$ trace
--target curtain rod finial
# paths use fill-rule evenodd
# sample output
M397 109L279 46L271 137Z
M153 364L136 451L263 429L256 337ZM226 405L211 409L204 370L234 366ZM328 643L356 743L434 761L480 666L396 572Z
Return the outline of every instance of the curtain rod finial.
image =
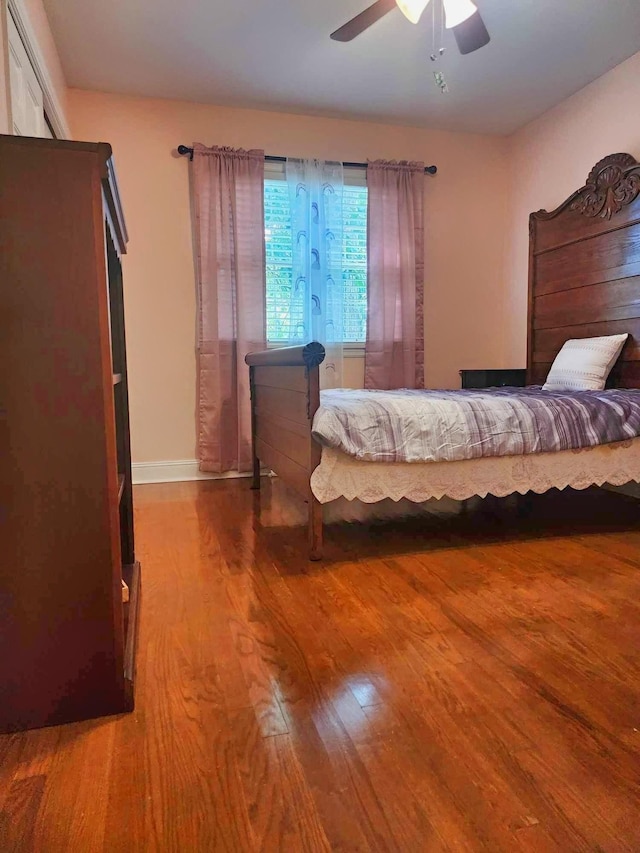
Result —
M184 156L188 154L190 161L193 161L194 149L190 147L180 144L177 149L179 155Z

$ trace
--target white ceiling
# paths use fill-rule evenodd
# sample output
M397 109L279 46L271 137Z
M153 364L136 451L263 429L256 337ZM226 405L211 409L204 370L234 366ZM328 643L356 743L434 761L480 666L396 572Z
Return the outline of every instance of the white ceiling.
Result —
M329 34L368 5L366 0L44 0L70 87L305 113L332 115L477 132L510 133L640 50L640 0L476 0L492 38L490 45L465 57L459 55L452 34L445 32L446 55L436 63L431 63L432 27L429 8L418 26L411 25L397 9L349 44L330 41ZM444 72L451 92L441 95L433 79L434 68Z

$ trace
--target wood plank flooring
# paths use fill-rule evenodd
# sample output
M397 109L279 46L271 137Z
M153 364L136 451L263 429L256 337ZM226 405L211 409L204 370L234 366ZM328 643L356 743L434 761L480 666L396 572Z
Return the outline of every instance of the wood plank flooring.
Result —
M640 528L637 502L605 491L547 495L522 501L477 501L463 510L456 504L433 504L423 516L401 521L328 525L325 561L311 565L305 560L305 507L276 480L265 480L261 497L249 491L247 479L139 487L135 494L138 553L144 571L136 710L130 715L0 737L0 851L339 851L640 851Z

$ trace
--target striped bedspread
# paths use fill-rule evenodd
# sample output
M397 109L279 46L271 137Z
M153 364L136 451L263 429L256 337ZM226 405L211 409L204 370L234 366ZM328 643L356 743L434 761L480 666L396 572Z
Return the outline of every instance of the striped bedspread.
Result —
M489 456L507 456L574 449L621 441L640 436L640 390L619 390L572 392L543 391L538 385L533 387L454 391L410 390L376 391L338 389L322 391L320 405L313 422L313 436L323 446L336 448L357 459L369 461L400 462L453 461Z

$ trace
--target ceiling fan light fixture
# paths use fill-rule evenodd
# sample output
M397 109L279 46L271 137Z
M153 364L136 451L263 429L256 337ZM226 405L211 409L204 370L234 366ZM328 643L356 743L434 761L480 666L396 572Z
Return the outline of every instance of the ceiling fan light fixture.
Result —
M443 0L445 12L445 25L447 29L452 29L467 20L478 11L477 6L470 0Z
M396 0L396 4L405 16L411 23L416 24L418 23L423 12L431 0Z

